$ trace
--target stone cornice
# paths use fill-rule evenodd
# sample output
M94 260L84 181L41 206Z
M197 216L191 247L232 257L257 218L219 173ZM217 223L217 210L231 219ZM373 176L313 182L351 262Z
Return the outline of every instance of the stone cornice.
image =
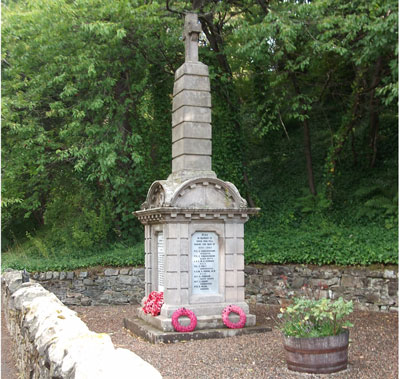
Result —
M188 222L192 220L208 220L212 221L230 219L240 219L244 222L247 221L249 215L256 215L260 210L260 208L224 208L218 209L196 208L185 208L163 207L137 211L132 213L139 219L142 224L169 222Z

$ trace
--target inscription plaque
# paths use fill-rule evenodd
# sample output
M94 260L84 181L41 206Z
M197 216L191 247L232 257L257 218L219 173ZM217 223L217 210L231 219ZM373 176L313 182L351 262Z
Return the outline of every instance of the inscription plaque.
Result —
M199 294L203 295L216 294L219 292L219 263L219 254L218 235L214 232L197 232L193 234L191 241L192 261L192 294L199 295Z
M164 256L165 258L164 251L164 243L163 232L159 232L157 235L157 242L158 262L158 289L159 293L164 291Z

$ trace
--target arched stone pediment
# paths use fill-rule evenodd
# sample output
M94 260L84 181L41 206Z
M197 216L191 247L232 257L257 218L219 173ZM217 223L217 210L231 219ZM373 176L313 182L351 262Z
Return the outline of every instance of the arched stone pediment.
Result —
M200 178L190 179L181 184L171 181L156 181L151 185L147 195L146 202L142 204L142 209L148 209L164 207L189 208L228 209L232 209L247 208L247 203L240 195L237 189L232 183L223 181L217 178Z
M142 209L156 208L164 206L166 197L166 192L164 186L162 185L162 181L155 181L150 187L147 196L146 201L143 205L142 203Z
M197 178L186 181L176 189L170 203L172 207L189 208L213 208L217 209L232 208L247 208L247 203L240 195L237 189L232 183L226 182L216 178Z

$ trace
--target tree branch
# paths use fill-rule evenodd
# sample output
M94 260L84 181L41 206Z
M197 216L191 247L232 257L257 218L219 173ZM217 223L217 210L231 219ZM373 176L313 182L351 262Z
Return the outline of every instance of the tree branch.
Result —
M179 14L179 15L184 17L185 15L185 13L183 12L178 11L170 8L169 4L169 0L166 0L166 10L172 13Z

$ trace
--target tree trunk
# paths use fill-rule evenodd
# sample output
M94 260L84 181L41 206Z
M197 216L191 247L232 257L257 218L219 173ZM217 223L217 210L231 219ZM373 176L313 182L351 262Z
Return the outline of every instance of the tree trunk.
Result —
M307 171L308 183L311 194L315 196L317 195L317 191L316 191L314 178L312 161L311 148L311 142L309 128L308 120L306 118L303 122L304 142L304 148L306 160Z
M378 101L375 97L375 89L378 84L380 80L380 74L382 66L382 57L379 57L376 63L374 73L371 84L371 89L369 103L369 108L370 116L369 114L370 122L370 145L372 152L370 159L370 168L374 167L376 161L379 124Z
M317 195L314 178L312 161L311 144L310 132L309 125L307 117L307 113L304 109L301 114L305 117L303 123L303 138L304 150L306 161L307 175L309 188L310 192L313 196ZM290 75L296 94L300 96L301 95L301 91L298 85L297 80L294 74L290 74ZM300 104L304 105L304 101L302 99Z

